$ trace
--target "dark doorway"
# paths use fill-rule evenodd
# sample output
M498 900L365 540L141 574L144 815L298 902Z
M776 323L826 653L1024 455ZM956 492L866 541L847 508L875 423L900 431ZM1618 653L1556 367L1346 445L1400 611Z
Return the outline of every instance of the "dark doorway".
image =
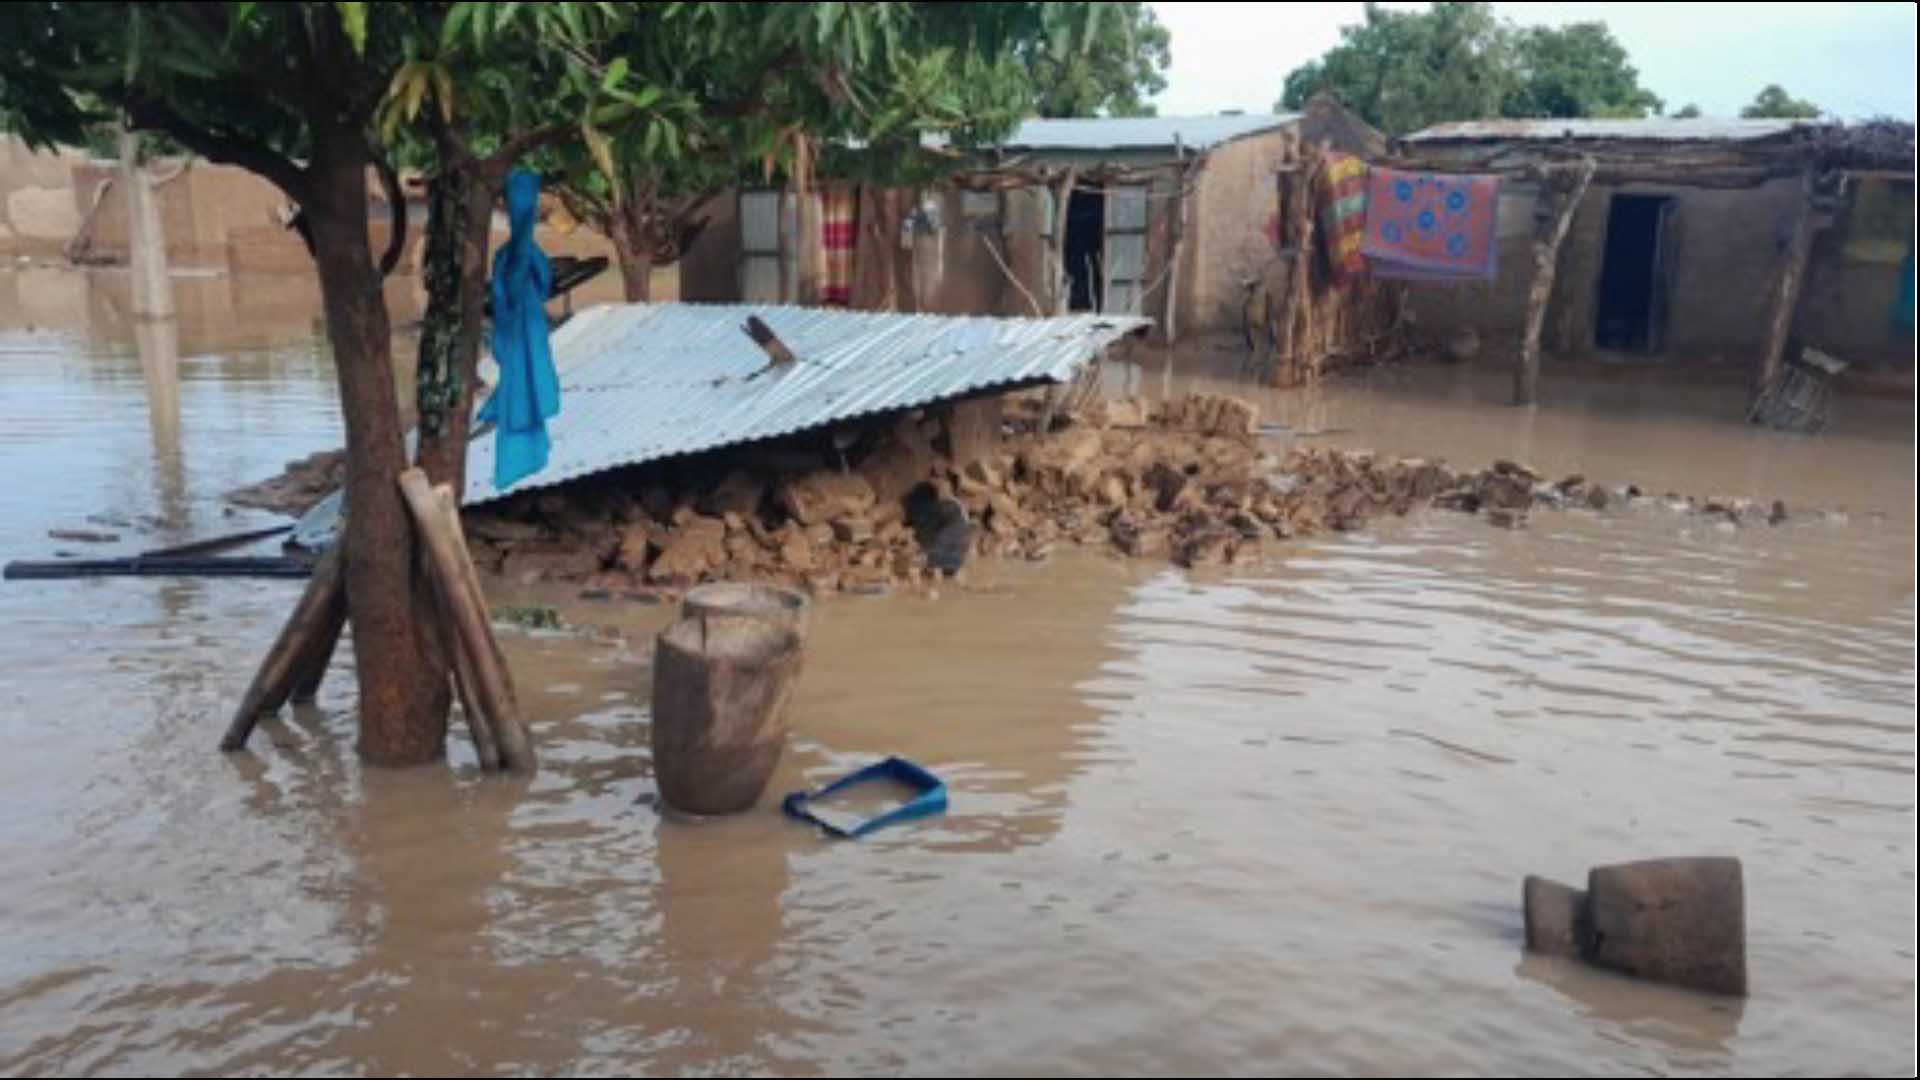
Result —
M1601 349L1654 354L1664 346L1672 200L1664 196L1615 194L1610 201L1596 315L1595 344Z
M1105 195L1100 192L1074 191L1070 197L1063 254L1069 281L1069 308L1075 311L1096 311L1101 309L1103 278L1101 264L1105 235Z

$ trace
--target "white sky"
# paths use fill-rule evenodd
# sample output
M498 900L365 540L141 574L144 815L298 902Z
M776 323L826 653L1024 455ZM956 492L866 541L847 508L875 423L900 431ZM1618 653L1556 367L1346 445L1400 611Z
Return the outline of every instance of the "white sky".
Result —
M1709 116L1732 116L1765 85L1771 82L1848 119L1886 113L1913 121L1916 96L1916 6L1908 3L1494 3L1498 14L1524 24L1604 20L1626 48L1643 84L1667 101L1669 112L1693 101ZM1289 70L1338 43L1338 27L1362 21L1361 3L1160 2L1152 5L1172 34L1168 89L1155 99L1163 115L1211 113L1226 109L1271 111Z

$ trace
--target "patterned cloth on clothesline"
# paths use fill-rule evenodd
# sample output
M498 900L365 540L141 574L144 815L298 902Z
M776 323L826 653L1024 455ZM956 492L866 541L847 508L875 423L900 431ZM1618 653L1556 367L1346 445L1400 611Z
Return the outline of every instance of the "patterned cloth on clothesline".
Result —
M1496 223L1500 181L1498 176L1468 176L1406 171L1374 166L1368 185L1367 220L1362 248L1377 276L1434 280L1492 279L1497 269Z

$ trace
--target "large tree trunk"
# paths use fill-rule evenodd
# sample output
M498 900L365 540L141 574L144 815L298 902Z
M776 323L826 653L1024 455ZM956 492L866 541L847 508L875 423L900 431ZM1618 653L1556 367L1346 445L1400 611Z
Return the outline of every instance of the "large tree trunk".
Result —
M478 357L483 326L494 180L475 167L445 170L429 186L429 215L422 270L428 294L418 361L418 404L420 431L417 461L434 484L447 483L458 497L464 493L465 464L478 376Z
M367 236L367 160L359 133L351 130L317 131L308 211L329 334L339 378L347 441L347 544L356 553L347 567L347 592L359 683L359 752L368 763L395 766L427 763L442 759L450 694L448 673L422 612L432 611L428 587L415 562L412 528L396 482L406 463L390 349L390 324Z

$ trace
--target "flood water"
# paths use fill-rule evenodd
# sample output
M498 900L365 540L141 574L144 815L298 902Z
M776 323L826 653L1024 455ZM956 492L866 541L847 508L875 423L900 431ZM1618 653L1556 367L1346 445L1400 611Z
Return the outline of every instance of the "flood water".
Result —
M1650 504L1621 513L1539 513L1519 532L1438 511L1283 548L1264 566L1199 576L1089 553L979 567L972 585L937 598L834 599L819 610L789 751L760 810L720 823L666 821L654 806L647 737L650 637L664 609L566 600L576 632L504 633L543 763L529 783L480 778L458 737L445 767L386 774L356 764L345 657L316 707L262 727L251 754L223 757L213 746L298 582L124 579L0 584L0 1072L17 1075L701 1073L1815 1075L1910 1072L1915 1051L1915 624L1912 407L1849 398L1817 439L1754 432L1737 423L1739 388L1638 373L1555 371L1535 414L1505 409L1500 373L1401 368L1261 399L1265 417L1332 442L1479 465L1498 455L1651 490L1782 498L1797 512L1786 525L1733 530ZM220 493L339 440L332 376L301 282L182 278L179 325L136 327L112 276L0 269L0 556L128 552L272 520L223 510ZM1740 1003L1645 985L1522 954L1519 895L1525 873L1579 882L1593 864L1692 853L1745 860L1752 998ZM949 781L951 812L848 844L780 818L777 798L888 754L908 755ZM1226 387L1206 359L1109 371L1109 383L1157 392ZM56 527L120 532L107 546L49 540Z

